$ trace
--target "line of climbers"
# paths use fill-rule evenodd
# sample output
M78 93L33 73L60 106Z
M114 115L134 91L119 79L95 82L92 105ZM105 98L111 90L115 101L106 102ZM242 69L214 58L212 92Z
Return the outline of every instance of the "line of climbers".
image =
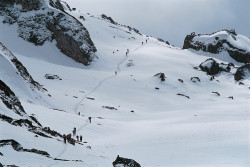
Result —
M75 140L72 140L72 138L71 134L65 135L64 133L62 137L63 138L65 145L67 142L67 141L72 144L75 145ZM72 132L74 137L75 135L76 137L76 141L78 142L82 142L83 137L81 136L83 135L78 136L80 135L76 135L76 129L75 126ZM89 117L88 118L88 119L91 124L91 119L93 118Z

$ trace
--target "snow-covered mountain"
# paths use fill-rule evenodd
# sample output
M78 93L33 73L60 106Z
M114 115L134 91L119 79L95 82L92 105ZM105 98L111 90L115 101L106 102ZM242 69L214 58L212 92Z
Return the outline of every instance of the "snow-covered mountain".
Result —
M231 56L229 51L232 44L234 51L244 50L244 53L250 51L249 38L239 35L234 35L235 39L226 31L217 32L220 40L224 35L231 45L224 45L215 53L209 53L203 49L196 51L192 49L183 49L174 47L165 42L143 34L133 28L118 23L106 15L95 16L87 13L81 13L74 7L69 7L66 3L56 0L42 0L30 1L14 0L12 1L0 1L0 121L0 166L14 165L19 166L72 166L101 167L118 166L167 167L178 166L206 167L210 166L227 167L248 167L250 163L249 159L250 151L249 146L250 142L249 127L250 95L249 64ZM62 43L66 47L71 47L76 42L79 50L89 55L91 59L81 56L86 61L79 61L65 52L60 46L60 38L55 37L58 33L68 39L68 43ZM206 36L194 36L190 45L199 41L205 45L212 43L217 36L214 34ZM71 135L64 144L63 134ZM76 136L82 136L83 141L77 141ZM49 28L52 20L55 29ZM81 34L90 34L81 39ZM76 135L72 134L75 127ZM37 43L29 39L36 39Z

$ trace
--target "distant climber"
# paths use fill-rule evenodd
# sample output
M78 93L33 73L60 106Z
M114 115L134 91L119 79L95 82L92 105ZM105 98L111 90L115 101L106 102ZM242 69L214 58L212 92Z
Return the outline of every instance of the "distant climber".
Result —
M126 57L128 54L128 52L126 52Z
M142 44L143 46L143 41Z
M117 71L115 71L115 75L117 75Z
M90 123L91 123L91 117L88 118Z
M74 126L73 132L73 136L77 135L76 134L76 128Z
M76 139L77 137L77 141L79 141L79 136L77 134Z
M64 140L65 145L66 144L67 136L65 134L62 136Z
M147 44L147 40L146 38L146 42Z
M80 112L78 112L78 115L80 115Z
M80 135L80 142L82 142L82 135Z

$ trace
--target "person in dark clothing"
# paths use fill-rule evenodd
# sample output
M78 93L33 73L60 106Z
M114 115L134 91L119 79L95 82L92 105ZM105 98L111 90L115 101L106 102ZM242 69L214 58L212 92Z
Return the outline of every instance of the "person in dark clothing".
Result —
M64 140L65 145L66 144L67 136L65 134L62 136Z
M82 142L82 135L80 135L80 142Z
M91 123L91 117L88 118L90 123Z
M142 44L143 46L143 41Z
M147 44L147 40L146 38L146 42Z
M73 136L77 135L76 134L76 128L74 126L73 132Z
M77 137L77 141L79 141L79 136L77 134L76 139Z

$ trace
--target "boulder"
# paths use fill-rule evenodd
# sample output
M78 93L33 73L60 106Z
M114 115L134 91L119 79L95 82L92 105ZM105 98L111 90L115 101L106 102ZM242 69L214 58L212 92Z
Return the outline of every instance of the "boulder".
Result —
M141 165L134 160L133 159L129 159L121 157L119 157L119 154L116 159L112 164L113 164L113 167L141 167Z

